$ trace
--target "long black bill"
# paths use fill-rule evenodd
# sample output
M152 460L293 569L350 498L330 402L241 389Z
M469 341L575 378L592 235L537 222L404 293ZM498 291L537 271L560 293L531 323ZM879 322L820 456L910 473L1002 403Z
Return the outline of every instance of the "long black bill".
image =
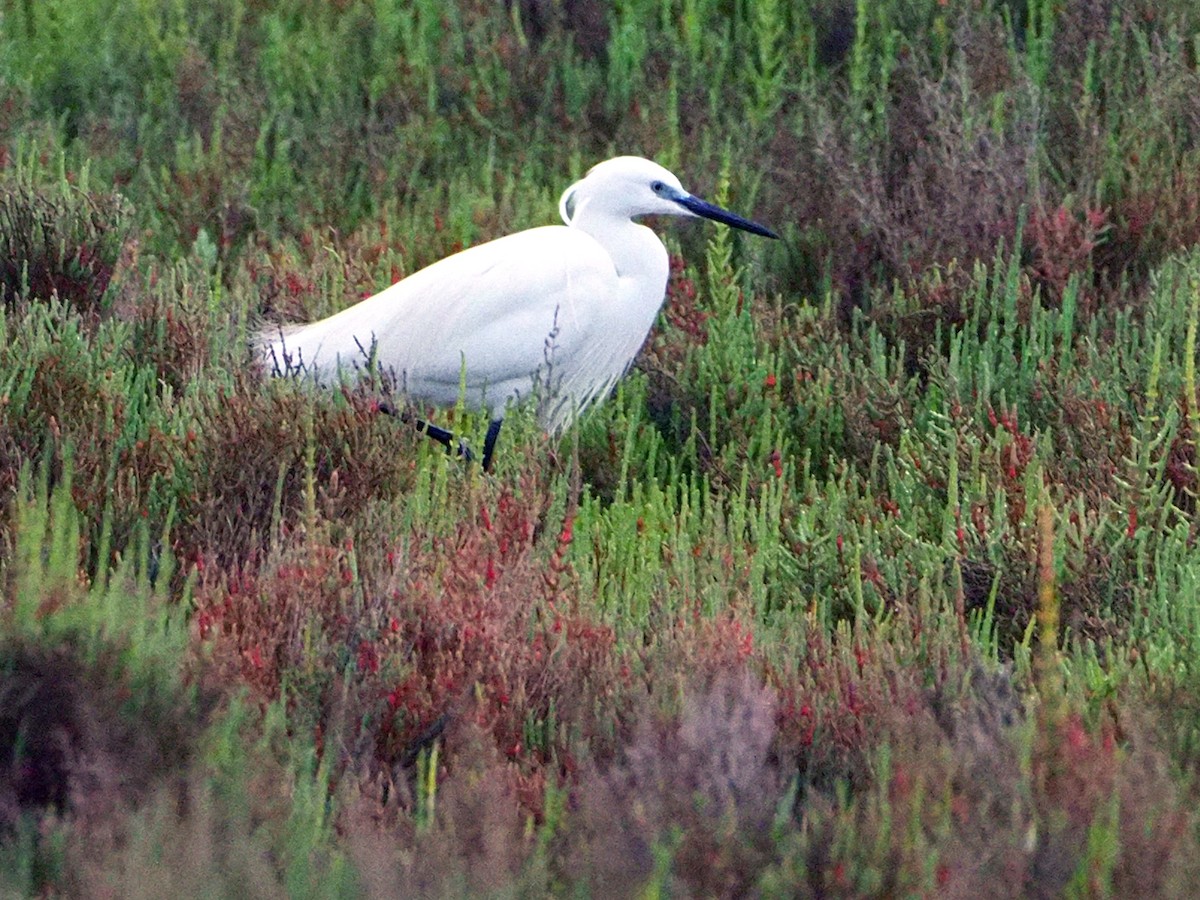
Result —
M691 195L687 195L675 201L694 214L758 235L769 238L778 239L778 235L763 226L713 204Z

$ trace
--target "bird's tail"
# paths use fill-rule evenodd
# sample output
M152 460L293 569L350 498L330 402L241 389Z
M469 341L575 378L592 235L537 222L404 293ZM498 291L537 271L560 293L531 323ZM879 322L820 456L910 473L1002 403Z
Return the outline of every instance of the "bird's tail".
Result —
M305 326L301 324L283 324L273 323L257 328L251 339L251 349L254 357L266 373L275 376L292 374L303 369L302 362L295 353L288 349L288 338L297 335Z

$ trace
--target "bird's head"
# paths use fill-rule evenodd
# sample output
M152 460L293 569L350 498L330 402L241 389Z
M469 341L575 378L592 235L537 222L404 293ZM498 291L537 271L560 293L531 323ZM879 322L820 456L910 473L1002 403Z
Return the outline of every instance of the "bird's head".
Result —
M667 215L706 218L759 235L774 238L778 236L765 227L696 197L685 190L677 177L661 165L640 157L623 156L607 160L596 165L580 180L567 189L560 200L560 214L566 224L571 225L582 215L597 215L628 220L645 215Z

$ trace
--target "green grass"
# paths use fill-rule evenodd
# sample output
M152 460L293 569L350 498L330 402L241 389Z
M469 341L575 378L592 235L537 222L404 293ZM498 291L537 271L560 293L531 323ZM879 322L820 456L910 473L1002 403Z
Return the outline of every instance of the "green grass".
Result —
M1200 854L1200 566L1196 544L1200 242L1196 12L1189 3L916 2L460 4L306 0L92 3L46 1L0 5L0 887L15 896L201 894L209 896L1187 896ZM378 413L381 384L321 391L256 372L247 339L261 323L323 317L462 247L554 220L557 194L592 163L620 152L657 157L696 191L780 230L779 243L708 227L656 223L673 256L667 306L631 374L564 437L547 440L528 409L509 416L493 474L485 475ZM449 410L436 416L480 444L486 422Z

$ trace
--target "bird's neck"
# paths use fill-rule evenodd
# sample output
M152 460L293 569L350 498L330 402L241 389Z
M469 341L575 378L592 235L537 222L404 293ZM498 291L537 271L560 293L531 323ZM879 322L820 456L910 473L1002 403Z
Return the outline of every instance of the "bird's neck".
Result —
M658 292L655 302L660 304L669 269L668 254L660 239L652 230L625 218L586 214L577 216L571 221L571 226L587 233L601 244L612 259L618 275L622 278L632 278L648 285L655 285Z

